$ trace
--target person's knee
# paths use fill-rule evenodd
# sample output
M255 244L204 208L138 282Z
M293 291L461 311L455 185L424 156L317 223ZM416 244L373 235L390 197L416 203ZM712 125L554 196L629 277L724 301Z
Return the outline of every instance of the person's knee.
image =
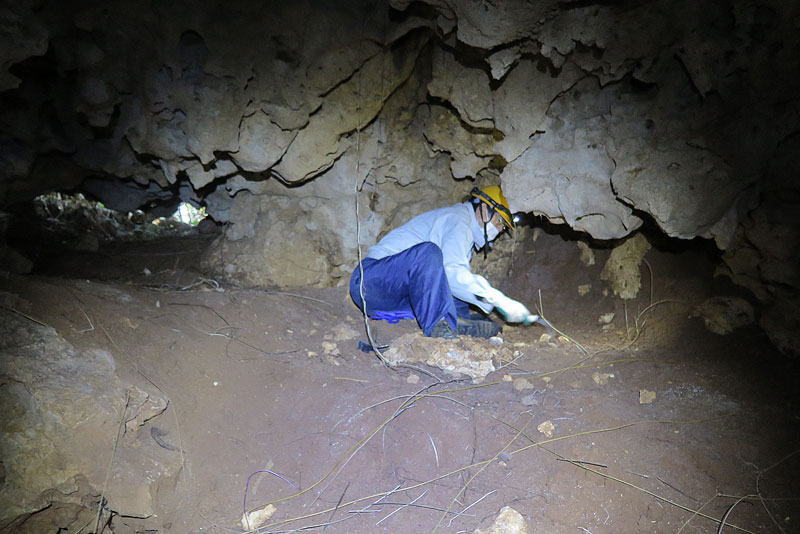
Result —
M360 308L362 307L362 300L360 295L361 277L361 269L357 266L350 278L349 287L349 291L351 298L356 305Z
M415 246L414 249L415 254L420 261L427 261L436 264L443 264L443 255L439 246L431 242L422 242Z

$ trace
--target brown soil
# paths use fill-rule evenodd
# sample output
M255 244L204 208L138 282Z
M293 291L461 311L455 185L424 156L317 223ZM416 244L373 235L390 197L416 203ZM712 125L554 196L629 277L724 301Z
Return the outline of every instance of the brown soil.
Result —
M198 239L104 248L98 253L56 257L35 275L1 280L0 289L19 295L26 313L53 327L78 349L100 347L114 355L120 376L145 375L170 398L169 409L151 423L164 433L160 440L183 451L185 466L175 485L149 489L157 498L157 518L114 518L113 532L240 533L244 496L249 510L273 501L278 511L259 532L284 532L327 523L325 532L374 533L469 532L488 527L505 505L523 514L530 532L602 534L616 532L800 532L800 465L794 367L777 357L757 327L744 327L725 337L707 332L700 319L688 317L692 308L712 294L734 294L736 290L712 279L713 265L707 254L690 246L679 252L651 251L646 258L652 269L653 288L646 269L640 298L627 304L629 335L625 331L625 308L619 299L604 294L599 274L608 251L597 250L597 265L585 266L574 243L545 233L516 252L510 276L500 287L534 307L540 288L547 318L588 352L565 340L540 341L542 327L505 327L503 338L519 357L475 387L470 381L456 381L437 368L391 370L355 347L363 335L363 321L343 288L247 290L209 280L192 270L206 241ZM381 344L418 329L412 321L396 324L372 323L374 336ZM89 441L85 452L106 464L111 451ZM164 455L181 455L146 438L145 446ZM613 328L604 330L597 317L614 311ZM509 379L526 378L533 388L516 391ZM659 299L670 299L649 309L635 327L637 313ZM656 392L652 403L640 403L641 390ZM536 429L549 420L553 424L552 438ZM111 298L111 291L130 295L130 299ZM584 297L576 288L592 284Z

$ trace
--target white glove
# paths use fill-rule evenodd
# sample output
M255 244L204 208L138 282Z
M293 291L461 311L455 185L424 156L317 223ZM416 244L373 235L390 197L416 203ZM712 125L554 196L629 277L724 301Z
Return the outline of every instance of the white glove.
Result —
M501 292L493 288L492 291L488 291L485 297L488 302L497 308L497 309L505 318L506 322L515 323L526 322L531 315L526 306L519 302L508 297Z

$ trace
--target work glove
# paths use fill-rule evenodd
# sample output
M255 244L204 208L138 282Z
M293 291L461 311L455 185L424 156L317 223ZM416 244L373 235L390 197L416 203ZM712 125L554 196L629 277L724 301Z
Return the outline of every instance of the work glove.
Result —
M498 290L491 288L491 291L486 291L485 300L494 306L504 317L507 322L512 323L519 323L530 324L538 320L538 316L532 315L525 305L508 297Z

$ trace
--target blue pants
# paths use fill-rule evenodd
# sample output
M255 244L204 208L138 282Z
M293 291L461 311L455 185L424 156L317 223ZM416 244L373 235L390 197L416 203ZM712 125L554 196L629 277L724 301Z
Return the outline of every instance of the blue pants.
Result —
M391 312L416 318L425 335L430 335L435 324L444 317L455 330L458 316L469 317L469 308L467 303L453 297L445 273L441 249L435 243L423 242L398 253L378 260L366 257L362 262L364 277L364 293L368 308L366 313L371 316ZM356 305L363 309L363 304L360 295L361 271L358 265L350 279L350 295Z

